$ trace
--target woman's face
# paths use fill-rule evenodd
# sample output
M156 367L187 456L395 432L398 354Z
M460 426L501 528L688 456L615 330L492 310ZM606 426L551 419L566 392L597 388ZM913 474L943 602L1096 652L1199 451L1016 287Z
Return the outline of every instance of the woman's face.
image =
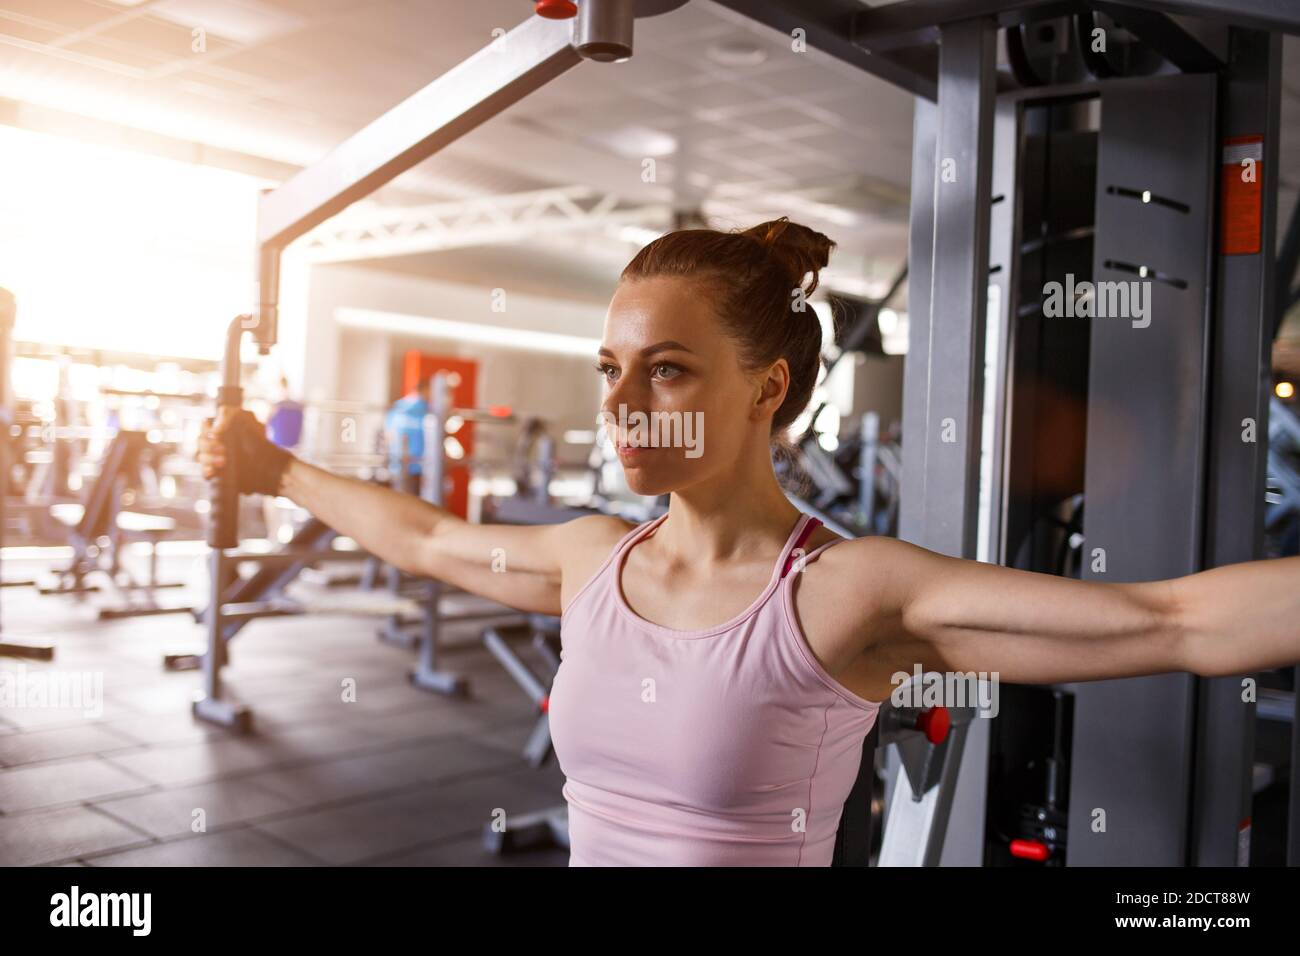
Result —
M713 477L734 475L734 468L758 442L765 451L769 446L770 422L785 393L789 370L783 358L769 371L745 373L735 341L723 331L711 308L708 286L679 277L656 277L620 282L607 313L598 365L605 384L600 418L607 437L616 447L630 490L651 497L678 490Z

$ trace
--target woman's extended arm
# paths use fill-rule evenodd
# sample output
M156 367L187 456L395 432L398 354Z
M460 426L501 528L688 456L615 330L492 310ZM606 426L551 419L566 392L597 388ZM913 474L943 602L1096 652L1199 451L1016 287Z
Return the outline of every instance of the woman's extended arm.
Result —
M881 582L876 606L870 608L864 654L879 668L910 672L918 662L924 670L998 673L1000 680L1042 684L1139 676L1183 670L1207 677L1233 675L1300 662L1300 556L1230 565L1174 579L1141 583L1083 581L948 557L895 539L872 538L848 543L856 574L870 575Z
M236 442L241 458L252 458L256 467L276 455L282 467L266 468L253 485L275 484L274 493L289 497L332 528L356 541L363 549L410 573L433 577L520 610L559 615L561 611L562 560L592 534L591 523L616 521L600 515L547 526L477 525L420 499L370 482L336 475L287 455L266 442L255 419L248 412L222 419L200 442L200 457L207 478L226 466L226 440ZM242 486L241 490L271 492L269 487Z

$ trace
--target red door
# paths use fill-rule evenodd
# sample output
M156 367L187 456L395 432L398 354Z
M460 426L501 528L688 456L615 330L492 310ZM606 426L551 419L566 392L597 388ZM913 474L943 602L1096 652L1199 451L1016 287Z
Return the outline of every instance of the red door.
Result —
M454 357L436 355L410 350L405 354L403 362L402 394L407 394L417 386L420 380L431 377L438 372L450 373L452 407L473 408L477 403L477 362ZM448 435L448 445L453 448L459 443L461 458L456 460L448 454L445 471L443 507L463 518L467 516L470 471L468 464L474 449L474 424L466 421L455 432Z

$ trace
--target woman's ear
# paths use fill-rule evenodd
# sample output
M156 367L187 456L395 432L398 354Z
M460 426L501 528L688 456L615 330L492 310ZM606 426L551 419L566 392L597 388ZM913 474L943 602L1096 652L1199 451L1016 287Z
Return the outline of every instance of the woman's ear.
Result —
M780 358L765 370L756 375L756 385L755 398L750 417L759 420L770 420L781 406L789 387L790 379L789 365L785 358Z

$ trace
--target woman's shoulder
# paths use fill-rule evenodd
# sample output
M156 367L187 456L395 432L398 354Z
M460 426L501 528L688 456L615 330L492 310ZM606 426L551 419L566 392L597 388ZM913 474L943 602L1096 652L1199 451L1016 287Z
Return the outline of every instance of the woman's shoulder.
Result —
M628 534L640 525L615 515L601 514L593 514L574 518L560 524L552 526L551 533L557 536L567 547L584 551L599 550L607 546L611 549Z
M824 527L818 527L803 547L805 554L814 557L805 567L805 593L815 593L818 600L837 601L865 601L869 595L884 597L882 590L896 585L901 570L907 565L906 557L910 546L893 538L875 535L852 538L845 538Z

